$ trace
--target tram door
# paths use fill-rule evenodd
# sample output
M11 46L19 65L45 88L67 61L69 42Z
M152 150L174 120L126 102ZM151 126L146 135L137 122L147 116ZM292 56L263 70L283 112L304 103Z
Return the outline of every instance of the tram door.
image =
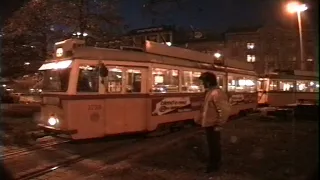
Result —
M267 97L268 85L268 81L269 83L268 79L261 79L263 78L260 79L256 82L258 82L258 104L267 104L268 100Z
M115 98L110 98L105 101L106 110L105 117L105 122L106 132L109 134L113 134L127 132L132 132L145 130L146 126L147 103L148 103L146 96L146 86L148 77L147 74L147 68L135 67L119 67L119 71L120 73L115 74L119 80L118 84L121 84L121 87L117 87L112 80L115 78L109 78L109 91L105 93L114 93L114 91L118 91L122 94ZM121 108L121 113L118 112Z

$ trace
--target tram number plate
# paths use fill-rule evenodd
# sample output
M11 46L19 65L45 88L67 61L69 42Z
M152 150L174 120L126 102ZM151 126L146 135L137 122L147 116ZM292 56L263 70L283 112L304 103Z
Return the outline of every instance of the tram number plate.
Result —
M88 110L101 110L102 108L102 106L100 105L89 105L88 108Z

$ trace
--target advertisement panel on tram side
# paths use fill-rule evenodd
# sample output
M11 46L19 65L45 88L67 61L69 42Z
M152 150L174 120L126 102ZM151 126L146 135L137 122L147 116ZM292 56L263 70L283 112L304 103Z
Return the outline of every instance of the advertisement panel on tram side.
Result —
M257 103L258 97L257 93L242 93L230 92L228 93L229 99L229 101L232 106L244 104Z
M175 113L189 112L193 111L200 110L203 100L204 97L198 96L194 96L190 97L176 97L158 98L152 99L152 116L158 116L170 114Z
M195 96L191 97L174 97L160 98L156 98L152 99L152 116L158 116L176 113L188 112L200 110L201 106L204 101L204 97L202 96ZM232 106L244 104L255 103L257 102L257 93L228 93L229 98L229 102L230 102Z

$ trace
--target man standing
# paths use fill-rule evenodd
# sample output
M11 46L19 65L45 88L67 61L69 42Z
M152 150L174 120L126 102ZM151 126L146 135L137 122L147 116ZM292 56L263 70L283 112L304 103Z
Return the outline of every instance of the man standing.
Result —
M221 164L221 155L220 134L221 126L227 121L230 115L231 111L231 105L229 104L228 97L225 92L218 88L217 79L215 74L208 72L201 74L200 78L206 90L204 103L200 111L199 117L195 119L195 122L201 125L205 129L207 142L208 146L209 156L208 163L206 171L208 173L213 172L218 170Z

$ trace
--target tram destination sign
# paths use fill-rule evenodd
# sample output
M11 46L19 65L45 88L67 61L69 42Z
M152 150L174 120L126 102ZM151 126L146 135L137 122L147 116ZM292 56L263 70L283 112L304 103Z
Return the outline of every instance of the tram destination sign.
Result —
M158 116L170 114L175 113L188 112L198 110L200 110L201 105L202 101L203 101L201 97L170 97L166 98L158 98L152 99L152 116Z

